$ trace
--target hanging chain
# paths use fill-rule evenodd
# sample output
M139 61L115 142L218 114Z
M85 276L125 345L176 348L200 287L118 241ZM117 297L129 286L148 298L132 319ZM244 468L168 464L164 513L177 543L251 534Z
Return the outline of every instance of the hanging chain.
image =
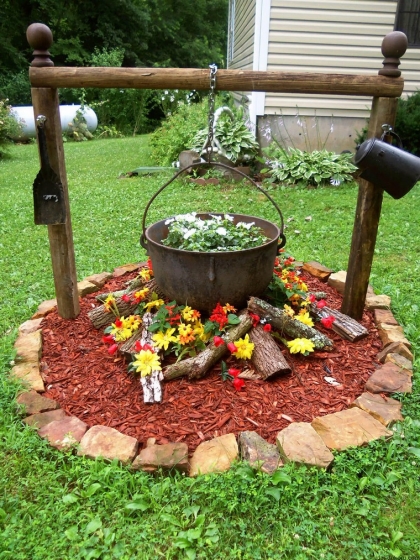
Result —
M210 162L211 156L213 151L214 141L214 117L215 95L216 80L217 66L216 64L209 65L210 71L210 88L208 100L209 107L208 120L208 137L206 143L207 157L207 161Z

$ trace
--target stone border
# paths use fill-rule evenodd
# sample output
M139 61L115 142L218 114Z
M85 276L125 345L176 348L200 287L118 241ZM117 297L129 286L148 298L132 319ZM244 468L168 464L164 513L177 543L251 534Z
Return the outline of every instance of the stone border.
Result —
M390 438L393 432L387 429L394 422L403 420L400 401L387 397L383 398L379 393L412 392L413 356L410 343L390 310L391 299L385 295L375 295L371 286L366 297L366 308L372 310L383 348L376 358L382 365L374 371L365 385L366 392L356 399L347 410L315 418L311 423L294 422L277 434L276 445L268 443L254 431L240 432L237 443L234 433L226 434L201 443L196 449L189 462L187 443L156 444L153 437L139 453L139 441L113 428L97 425L90 428L78 417L65 415L58 402L41 395L45 390L40 363L42 352L42 319L56 308L56 300L43 301L31 319L19 326L19 335L15 343L16 359L10 375L23 381L29 388L29 392L20 393L16 401L25 416L24 422L37 430L38 434L59 450L70 450L77 445L77 454L91 458L117 459L134 470L142 470L148 472L177 470L190 476L228 470L239 457L270 475L287 461L323 468L329 467L334 459L331 450L343 450L349 447L362 445L379 438ZM78 292L81 297L100 290L108 279L139 269L142 264L129 264L115 268L112 273L105 272L90 276L78 283ZM343 293L346 277L345 270L335 273L318 263L312 261L303 264L303 269Z

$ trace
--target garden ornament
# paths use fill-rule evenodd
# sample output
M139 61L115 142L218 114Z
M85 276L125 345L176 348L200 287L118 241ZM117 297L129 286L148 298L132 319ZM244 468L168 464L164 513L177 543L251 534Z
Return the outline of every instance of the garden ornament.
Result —
M403 150L401 141L399 137L388 124L384 124L382 127L384 131L379 141L377 138L372 138L363 142L356 152L355 159L355 164L362 170L360 177L383 189L395 199L401 198L409 192L420 179L420 158ZM386 135L390 135L397 139L398 146L394 146L390 143L384 142Z

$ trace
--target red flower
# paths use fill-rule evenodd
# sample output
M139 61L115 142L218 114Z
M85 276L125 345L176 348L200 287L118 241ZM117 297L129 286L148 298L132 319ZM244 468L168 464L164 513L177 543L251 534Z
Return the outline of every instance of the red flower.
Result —
M147 261L147 266L149 269L149 270L153 272L153 268L151 258L150 260L150 256Z
M150 345L147 343L142 346L142 350L146 351L148 350L153 353L154 353L154 348Z
M241 370L234 368L229 368L228 372L232 377L237 378L241 372Z
M325 300L323 299L322 299L318 301L316 305L318 309L319 308L320 309L326 306L327 304Z
M169 318L169 322L171 326L177 325L180 324L181 318L180 314L175 314L177 315L171 316Z
M238 392L245 384L244 380L240 378L234 378L233 382L232 382L234 387Z
M214 336L213 341L215 346L218 347L225 344L225 342L223 338L219 336Z
M310 302L313 303L316 301L316 296L313 294L309 294L309 296L308 297Z
M114 323L117 328L123 327L122 326L123 324L119 317L116 318Z
M275 258L274 267L276 267L280 266L280 261L278 257Z
M264 325L263 330L267 332L269 332L273 329L272 328L271 324L268 323Z
M107 335L105 335L102 337L102 341L106 344L114 344L115 340L113 336L109 334Z
M321 319L321 323L327 328L331 329L333 324L335 320L335 317L331 315L328 316Z
M260 321L260 316L256 315L258 314L254 314L250 312L249 312L249 314L253 321L253 327L256 327L257 325Z
M128 294L125 294L121 297L122 301L129 303L127 302L130 302L130 298Z
M232 342L228 343L227 346L228 350L232 353L237 352L237 348L235 344Z
M108 347L108 350L109 354L113 355L117 352L118 348L118 345L115 343Z
M143 348L141 343L138 339L135 343L134 349L136 352L140 352Z

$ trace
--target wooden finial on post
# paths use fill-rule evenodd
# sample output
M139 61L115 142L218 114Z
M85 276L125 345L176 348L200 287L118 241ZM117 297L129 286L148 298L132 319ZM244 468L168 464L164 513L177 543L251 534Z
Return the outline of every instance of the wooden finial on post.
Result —
M39 67L51 67L55 65L49 57L51 56L48 49L50 48L53 42L53 35L49 27L41 23L32 23L27 29L26 35L29 45L34 49L33 54L34 58L30 66Z
M403 32L397 31L393 31L385 36L383 40L381 49L384 57L383 68L379 70L378 74L390 77L400 77L401 71L397 68L400 64L400 57L402 57L406 51L408 44L407 36Z

